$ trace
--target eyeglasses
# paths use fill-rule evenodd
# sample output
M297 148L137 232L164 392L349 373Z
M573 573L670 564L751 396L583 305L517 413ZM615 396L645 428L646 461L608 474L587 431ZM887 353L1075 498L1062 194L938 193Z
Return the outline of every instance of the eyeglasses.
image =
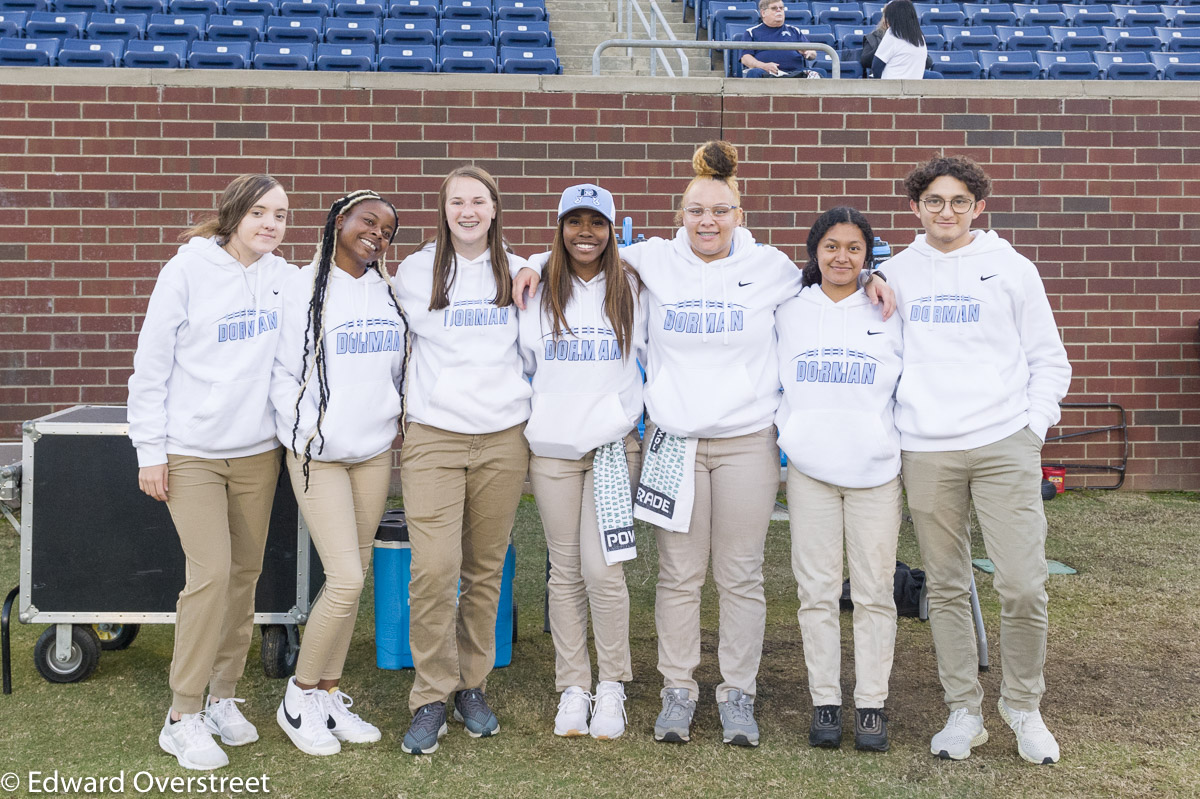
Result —
M957 214L963 214L968 212L976 205L976 201L969 198L960 196L950 199L949 203L952 211ZM920 200L923 205L929 213L938 213L943 209L947 201L943 198L939 196L928 196Z
M735 205L719 204L711 207L695 206L688 206L683 209L685 214L689 217L695 219L701 219L707 211L716 220L720 220L725 218L739 207Z

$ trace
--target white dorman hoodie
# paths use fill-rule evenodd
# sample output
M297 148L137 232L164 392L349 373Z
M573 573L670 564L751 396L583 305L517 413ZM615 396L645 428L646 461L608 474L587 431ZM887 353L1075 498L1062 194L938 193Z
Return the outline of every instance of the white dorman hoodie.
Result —
M531 388L524 375L517 344L518 322L516 305L500 308L494 304L497 292L488 251L474 260L457 257L457 272L449 291L449 306L440 310L429 311L433 285L434 243L407 257L398 267L394 282L414 333L409 380L408 419L440 429L463 434L486 434L504 430L526 421L530 414ZM514 276L527 262L509 253L510 274Z
M774 314L777 307L800 290L801 272L789 258L771 246L757 246L749 230L740 227L735 230L731 255L707 264L693 253L685 229L680 228L673 240L655 238L622 249L622 257L639 271L647 289L648 355L645 399L649 417L668 434L700 438L729 438L762 430L773 423L779 400L779 382Z
M267 452L277 446L268 395L271 369L280 325L280 285L294 270L284 259L269 253L247 268L219 246L215 238L192 237L162 269L152 293L134 357L134 371L129 380L128 418L130 439L137 450L139 467L166 464L168 453L215 459L241 457Z
M946 451L970 449L994 443L1027 426L1044 441L1048 428L1060 419L1059 403L1069 388L1071 370L1037 268L993 231L974 231L972 242L946 255L930 246L923 235L885 265L884 271L897 296L898 311L904 326L904 369L897 392L897 421L903 450Z
M864 488L881 485L895 478L900 470L900 438L894 419L894 394L901 372L903 352L901 322L895 315L884 323L879 307L872 306L862 290L836 303L816 284L780 306L775 315L779 344L779 369L784 394L776 418L780 445L791 464L808 477L841 487Z
M587 282L572 277L572 294L564 312L569 329L555 339L552 320L542 309L543 287L520 318L520 348L526 374L532 375L532 413L524 433L535 456L576 460L583 457L600 445L620 440L635 427L643 411L642 378L637 363L646 361L646 316L642 298L635 297L631 353L622 353L604 308L607 281L603 272ZM548 260L548 253L530 258L531 263L542 265Z
M334 265L330 269L322 327L327 371L328 399L318 438L313 439L312 456L313 461L355 463L370 459L389 449L397 435L401 404L406 327L391 299L387 284L373 269L356 278ZM317 427L320 392L317 373L312 373L299 404L299 423L297 427L297 399L306 373L312 369L316 331L309 331L307 347L305 334L314 286L315 264L310 264L291 277L284 285L283 324L273 370L271 396L275 410L278 440L291 449L295 430L294 452L302 456L307 439Z

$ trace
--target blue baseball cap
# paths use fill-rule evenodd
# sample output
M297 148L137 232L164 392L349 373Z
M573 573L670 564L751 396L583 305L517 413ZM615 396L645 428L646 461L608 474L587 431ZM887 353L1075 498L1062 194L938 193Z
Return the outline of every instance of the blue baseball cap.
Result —
M561 196L558 209L558 220L570 212L577 209L584 209L597 211L615 225L615 210L613 197L610 192L594 184L579 184L565 189Z

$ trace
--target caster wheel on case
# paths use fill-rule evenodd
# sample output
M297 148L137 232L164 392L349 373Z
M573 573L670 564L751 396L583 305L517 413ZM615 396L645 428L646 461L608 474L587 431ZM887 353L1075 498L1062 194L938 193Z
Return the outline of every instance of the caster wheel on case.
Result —
M57 626L50 626L39 638L35 645L34 652L35 667L45 680L54 683L72 683L87 679L95 670L99 662L101 647L99 639L94 629L89 625L71 625L71 646L69 656L65 661L60 661L57 656Z
M140 630L140 624L103 623L92 625L99 639L101 651L113 651L127 649L137 636Z
M294 673L298 658L299 648L299 638L296 625L262 625L261 630L262 635L261 658L264 672L269 678L286 679Z

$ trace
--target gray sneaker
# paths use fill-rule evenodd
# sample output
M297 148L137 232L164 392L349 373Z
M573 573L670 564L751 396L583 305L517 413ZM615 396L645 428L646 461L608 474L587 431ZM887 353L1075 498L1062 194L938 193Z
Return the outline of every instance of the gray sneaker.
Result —
M756 747L759 743L759 731L753 715L754 697L745 695L739 689L733 689L728 694L726 700L718 703L718 709L723 728L723 742L734 745Z
M662 710L656 720L654 730L655 741L682 743L690 740L690 726L696 705L695 701L690 699L687 688L665 688L662 693Z
M439 747L439 739L447 733L445 703L440 701L427 704L418 709L402 741L402 751L414 755L434 753Z
M457 692L454 702L454 710L453 715L455 720L463 723L468 734L473 738L489 737L499 732L499 724L497 718L488 705L484 693L477 688Z

